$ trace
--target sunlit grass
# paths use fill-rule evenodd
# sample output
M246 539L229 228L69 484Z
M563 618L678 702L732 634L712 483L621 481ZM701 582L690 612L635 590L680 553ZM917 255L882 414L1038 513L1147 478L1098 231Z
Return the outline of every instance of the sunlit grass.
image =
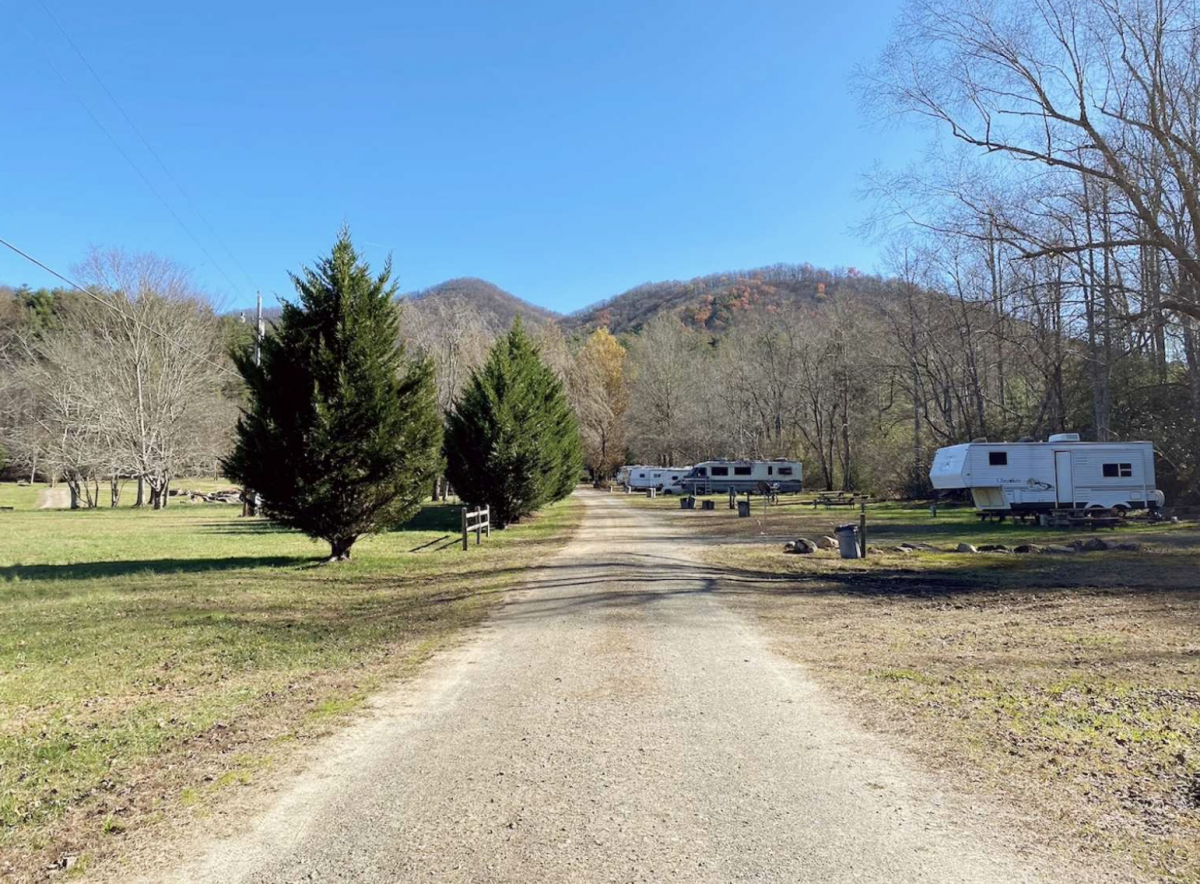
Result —
M128 508L73 511L32 509L39 489L0 484L0 498L22 509L0 514L0 766L0 852L26 856L31 843L53 843L71 813L91 804L120 806L119 795L129 782L164 783L155 765L169 758L173 773L165 778L176 796L205 794L199 775L231 740L255 747L255 721L270 720L273 747L282 733L306 731L351 712L386 678L407 672L468 625L478 622L503 589L518 582L527 568L565 541L580 517L579 504L567 501L462 552L456 507L429 506L408 527L361 540L348 563L322 565L328 547L259 519L242 519L237 505L176 503L161 512ZM89 825L129 826L89 813ZM76 818L68 838L86 837Z

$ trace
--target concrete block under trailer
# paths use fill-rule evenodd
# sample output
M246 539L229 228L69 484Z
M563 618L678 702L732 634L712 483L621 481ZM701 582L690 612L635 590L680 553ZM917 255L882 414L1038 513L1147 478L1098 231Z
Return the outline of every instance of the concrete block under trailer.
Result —
M995 443L967 443L938 450L929 477L937 490L970 489L976 508L982 512L1043 512L1060 509L1097 510L1157 509L1165 504L1164 496L1155 486L1154 456L1152 442L1101 443L1081 442L1073 433L1041 442Z

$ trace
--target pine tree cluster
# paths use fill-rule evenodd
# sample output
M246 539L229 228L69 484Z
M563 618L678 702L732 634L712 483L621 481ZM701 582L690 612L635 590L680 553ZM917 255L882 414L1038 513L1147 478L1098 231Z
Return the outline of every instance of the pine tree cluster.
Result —
M249 404L238 424L234 450L223 462L225 475L257 493L265 516L331 544L331 560L345 560L358 538L393 527L413 515L443 469L443 425L437 404L432 362L408 359L398 339L398 319L389 266L376 278L360 259L343 229L330 256L292 277L300 302L284 305L281 319L261 343L261 365L247 351L234 356L248 389ZM582 470L582 448L577 423L560 379L548 368L518 320L507 336L496 342L485 364L475 372L448 418L444 449L450 482L464 502L491 506L493 524L501 528L572 492Z
M582 470L582 449L576 418L569 404L562 382L540 357L537 348L518 320L507 335L496 341L485 364L474 372L447 419L445 443L448 479L461 498L473 505L489 505L494 523L500 527L517 521L549 503L563 498L573 491Z

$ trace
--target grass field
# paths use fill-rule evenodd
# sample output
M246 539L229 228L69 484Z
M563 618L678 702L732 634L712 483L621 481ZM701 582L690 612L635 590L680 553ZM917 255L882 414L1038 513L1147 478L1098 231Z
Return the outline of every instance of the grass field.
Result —
M922 762L954 776L965 790L1000 796L1032 821L1027 837L1117 867L1128 865L1139 880L1200 882L1200 526L1193 522L1174 525L1132 524L1098 536L1143 543L1143 551L1051 555L874 552L867 560L842 560L832 552L809 556L784 555L784 538L823 536L837 523L856 520L859 512L786 506L739 520L719 498L717 511L680 511L678 501L637 499L631 505L658 510L681 531L716 539L708 559L728 572L719 589L729 603L767 628L781 652L799 661L841 695L869 727L889 734ZM960 540L974 544L1060 543L1093 535L1010 525L980 524L971 510L942 510L936 520L923 508L877 503L868 507L871 539L887 547L906 540L952 549Z
M71 862L76 875L133 829L179 813L206 812L229 787L253 781L291 746L351 711L382 681L406 674L482 616L528 568L567 540L581 512L567 501L465 553L457 546L458 508L430 505L407 527L359 542L350 563L318 565L328 548L258 519L242 519L237 506L179 504L159 512L127 508L86 511L36 510L39 488L0 484L0 504L18 509L0 513L0 880L42 881L50 864Z

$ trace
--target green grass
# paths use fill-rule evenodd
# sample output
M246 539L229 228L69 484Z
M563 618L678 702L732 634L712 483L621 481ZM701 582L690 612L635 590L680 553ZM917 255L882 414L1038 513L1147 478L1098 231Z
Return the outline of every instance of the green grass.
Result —
M0 878L5 855L28 859L76 847L97 833L113 835L117 811L122 832L168 795L183 804L211 791L212 778L252 776L253 764L228 765L232 746L250 755L275 753L287 736L313 732L354 710L385 679L406 673L486 612L528 569L564 541L579 519L579 506L569 500L464 552L456 536L458 508L430 505L407 527L360 541L350 563L319 565L328 547L258 519L242 519L237 505L180 505L159 512L126 508L85 511L35 510L37 490L0 484L0 499L22 509L0 514L0 775Z
M1028 543L1045 544L1063 543L1089 534L1081 529L1045 529L1033 524L981 522L972 507L942 507L935 518L927 506L896 502L873 502L866 505L869 538L873 542L885 545L895 545L906 541L953 547L959 543L1016 545ZM717 503L714 511L682 511L677 496L658 497L652 500L642 495L628 495L625 499L638 508L674 513L694 523L700 532L722 536L818 537L832 534L836 525L860 521L859 507L812 507L810 495L782 496L779 505L765 506L761 497L752 497L751 517L739 519L728 507L726 496L717 495L707 498ZM1099 537L1138 541L1145 537L1164 538L1177 531L1194 530L1194 525L1146 522L1131 520L1114 529L1099 531Z
M32 485L21 485L11 482L0 482L0 507L12 507L19 511L36 509L39 495L42 489L48 487L43 483L36 483ZM0 518L12 518L12 513L0 512Z

